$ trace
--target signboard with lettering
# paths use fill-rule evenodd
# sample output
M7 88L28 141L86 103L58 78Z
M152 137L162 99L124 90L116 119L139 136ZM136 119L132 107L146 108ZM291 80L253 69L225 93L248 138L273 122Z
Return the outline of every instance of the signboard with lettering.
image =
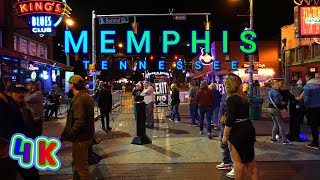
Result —
M300 38L309 37L319 37L320 35L320 6L318 5L313 5L311 6L299 6L299 28L299 32L298 34Z
M21 38L20 41L20 52L26 54L28 54L27 41L26 39Z
M156 106L159 107L167 107L168 105L168 86L167 82L161 79L156 79L154 80L155 86L155 90L156 102Z
M44 34L50 35L54 34L54 30L62 21L64 16L70 17L72 9L67 4L66 0L17 0L13 7L15 11L18 16L27 16L28 18L32 33L45 35Z
M99 18L99 24L122 24L129 23L129 18L127 16L124 16L120 17L105 17Z
M29 50L30 53L29 54L33 56L36 56L37 54L37 47L36 43L32 42L31 41L29 45L30 47L30 52Z

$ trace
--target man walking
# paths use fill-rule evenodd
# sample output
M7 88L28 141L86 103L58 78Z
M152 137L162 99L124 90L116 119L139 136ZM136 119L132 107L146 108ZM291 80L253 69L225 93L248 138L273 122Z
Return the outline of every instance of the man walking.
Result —
M111 131L112 129L110 126L110 122L109 113L111 112L112 106L112 95L111 90L108 84L103 84L102 89L99 94L98 103L98 104L100 108L101 115L102 129L103 130ZM107 128L105 128L105 119L106 117Z
M196 125L197 111L197 107L196 92L197 94L195 87L193 86L195 86L194 82L190 82L189 85L189 107L191 122L190 126L194 126L195 127Z
M307 74L306 77L307 82L305 86L304 87L304 105L306 109L306 114L308 122L310 125L313 139L312 143L308 144L306 144L306 147L314 149L319 149L319 136L318 127L320 124L320 119L319 121L320 113L320 79L318 78L313 78L311 74Z
M145 81L143 85L144 85L144 89L142 93L139 95L144 96L144 100L146 108L146 127L151 128L155 127L154 126L154 118L153 114L154 104L154 88L148 83L150 82Z
M63 132L61 136L61 141L68 141L72 142L73 171L73 179L77 179L86 180L90 179L89 171L88 158L88 148L94 136L94 104L92 99L90 95L84 91L85 87L84 81L82 77L78 75L72 75L69 80L69 89L73 92L74 96L71 102L70 109L68 112L66 125Z

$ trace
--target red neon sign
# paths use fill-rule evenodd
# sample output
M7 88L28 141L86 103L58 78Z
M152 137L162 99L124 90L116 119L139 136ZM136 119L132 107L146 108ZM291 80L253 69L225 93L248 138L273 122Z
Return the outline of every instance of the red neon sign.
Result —
M320 6L300 6L299 9L299 25L300 37L307 37L320 36Z
M63 2L59 1L54 1L47 0L43 1L24 1L16 3L14 6L19 16L37 13L37 14L42 13L48 14L61 15L63 11L62 6L63 8Z

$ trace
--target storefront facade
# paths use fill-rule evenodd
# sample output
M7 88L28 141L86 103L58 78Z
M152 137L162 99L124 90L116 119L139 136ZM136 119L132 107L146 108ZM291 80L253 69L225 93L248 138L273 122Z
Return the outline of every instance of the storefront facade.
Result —
M299 34L297 31L299 25L298 8L299 7L295 7L294 15L295 23L285 26L281 28L281 38L286 43L281 45L284 46L284 60L287 61L288 76L289 82L294 83L300 78L304 78L307 72L314 73L319 73L320 69L320 45L317 38L310 37L306 38L298 38ZM312 26L306 26L305 29L308 33L313 31ZM315 23L314 26L320 28L320 23ZM320 37L318 35L313 37Z
M0 11L0 83L6 87L13 82L18 82L25 83L31 80L37 81L39 86L45 93L51 90L53 83L60 83L64 71L73 71L72 67L53 61L53 37L46 34L37 34L31 31L31 24L28 23L28 16L21 16L17 15L13 7L16 2L5 0L0 0Z
M213 70L212 64L207 66L203 66L203 69L200 71L193 69L194 73L192 80L198 81L205 80L212 82L221 82L226 74L230 73L234 73L240 76L243 81L248 81L250 75L246 73L246 70L249 69L249 56L243 53L238 47L243 43L239 41L229 41L229 54L222 54L222 42L213 42L211 45L212 51L215 59L220 61L220 70ZM254 68L257 74L254 74L254 80L264 81L270 78L274 77L278 77L282 75L280 71L281 64L279 61L278 52L281 44L277 41L257 41L258 50L254 55ZM230 64L232 60L238 60L238 70L232 70ZM193 59L192 64L199 59L199 55Z

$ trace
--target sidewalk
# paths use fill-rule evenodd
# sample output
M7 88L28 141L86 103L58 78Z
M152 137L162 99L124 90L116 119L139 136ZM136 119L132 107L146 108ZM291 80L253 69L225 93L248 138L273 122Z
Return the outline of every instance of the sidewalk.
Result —
M182 123L174 123L167 120L166 116L167 108L155 108L155 128L151 129L147 129L147 135L153 140L152 144L146 145L135 145L130 144L136 133L136 124L132 114L119 114L113 123L111 121L112 132L108 133L102 131L100 121L96 122L96 136L101 139L101 143L94 146L94 151L103 158L97 165L90 166L91 175L93 179L198 179L226 179L225 176L226 171L220 171L215 169L215 165L221 162L221 155L218 138L216 136L212 141L203 135L199 135L199 127L189 127L189 115L188 104L182 103L180 109ZM320 168L320 151L307 149L304 146L305 143L298 143L294 142L292 146L286 146L279 143L271 143L270 139L272 127L272 122L264 118L266 120L253 122L256 129L257 136L257 140L255 148L256 152L256 157L259 167L264 169L260 175L263 179L270 179L270 172L277 174L278 179L291 177L295 179L317 171L312 171L316 167ZM58 155L62 163L61 169L56 172L41 172L42 179L68 179L72 177L71 158L71 143L64 142ZM65 125L65 119L58 119L60 120L44 122L44 135L50 137L59 137ZM310 131L308 127L303 126L300 130L310 138ZM217 136L220 131L213 131L213 135ZM308 168L298 168L307 164Z

